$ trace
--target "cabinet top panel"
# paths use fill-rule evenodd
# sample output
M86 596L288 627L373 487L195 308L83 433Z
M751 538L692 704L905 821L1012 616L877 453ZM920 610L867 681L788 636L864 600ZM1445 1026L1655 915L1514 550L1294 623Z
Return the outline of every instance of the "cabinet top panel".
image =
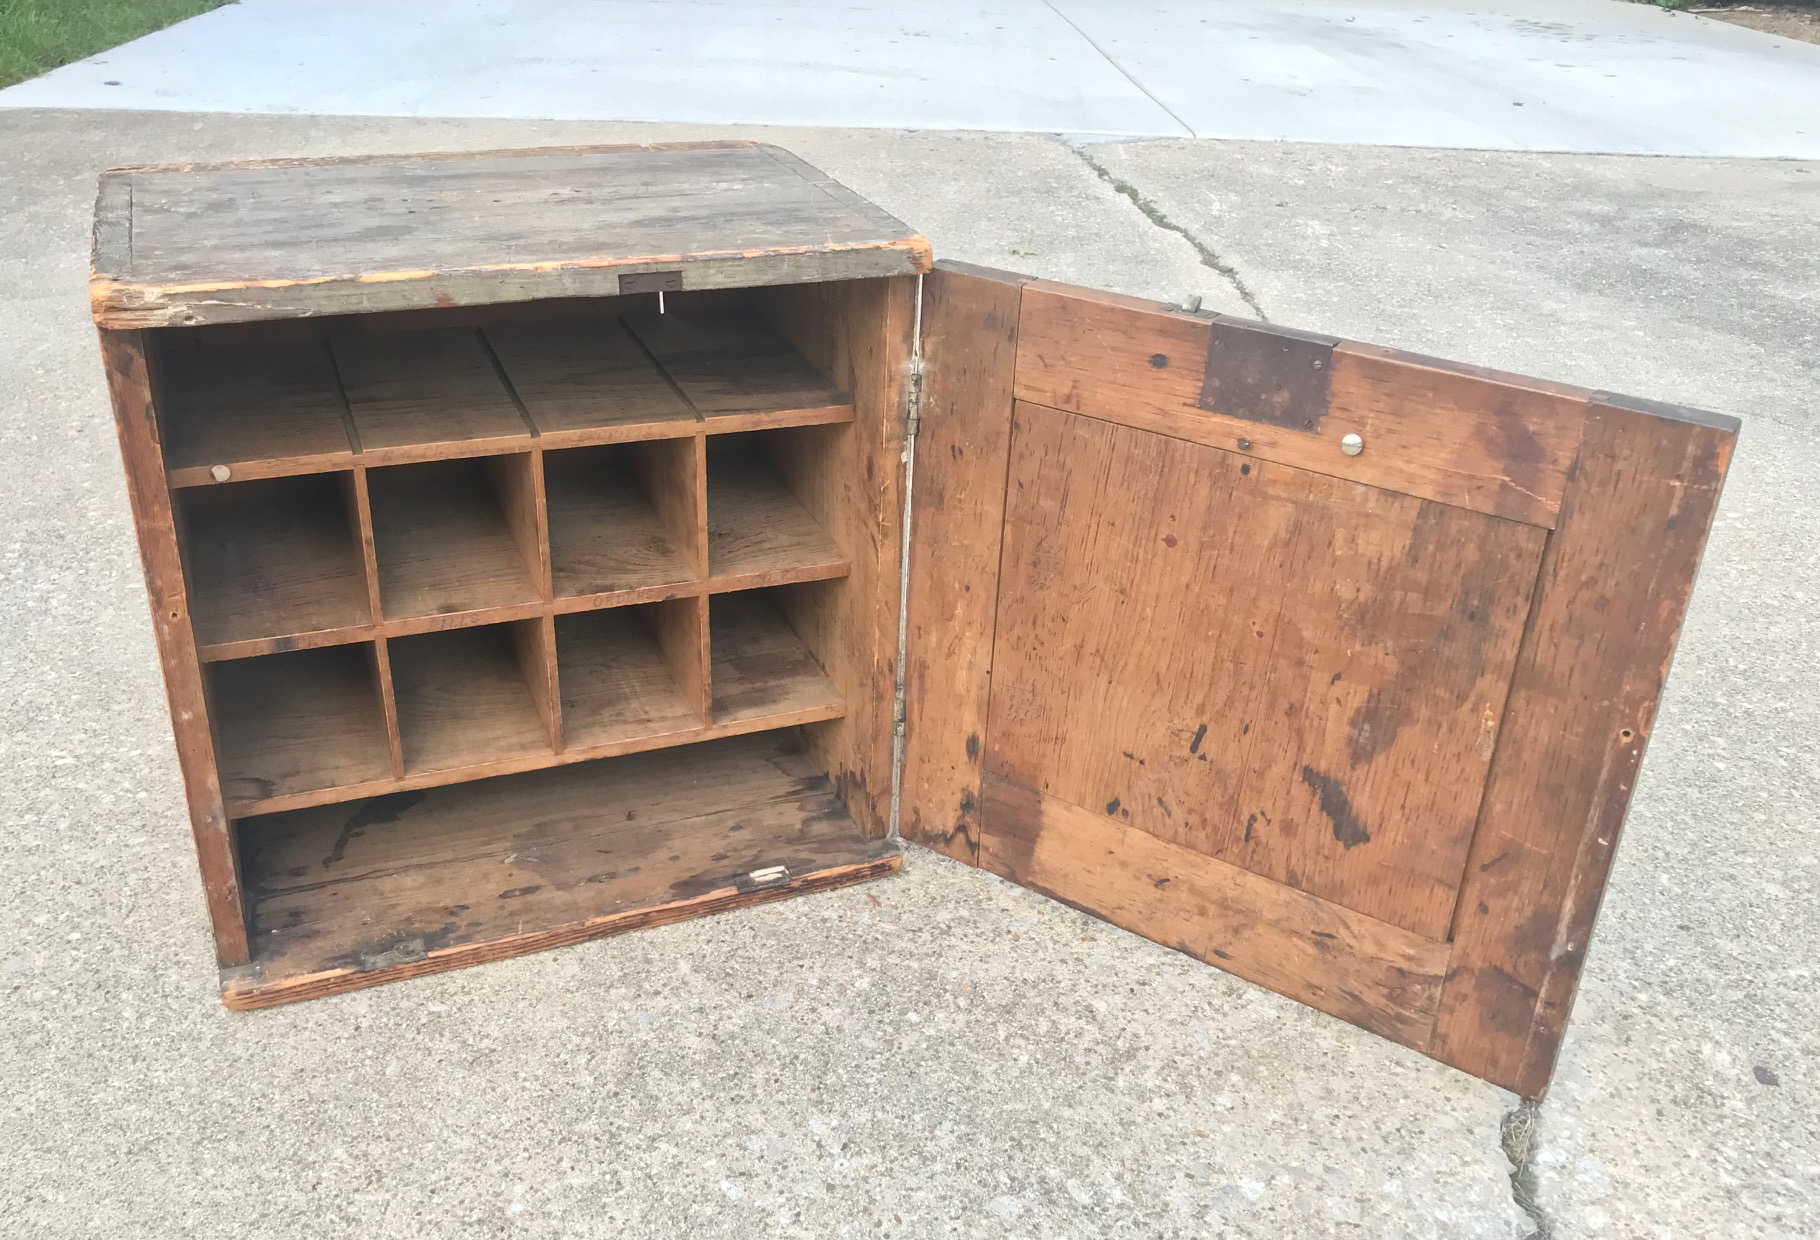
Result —
M749 141L666 145L582 147L121 168L102 174L97 204L90 288L95 320L107 328L160 327L645 292L835 280L918 273L930 266L929 242L857 194L782 149Z

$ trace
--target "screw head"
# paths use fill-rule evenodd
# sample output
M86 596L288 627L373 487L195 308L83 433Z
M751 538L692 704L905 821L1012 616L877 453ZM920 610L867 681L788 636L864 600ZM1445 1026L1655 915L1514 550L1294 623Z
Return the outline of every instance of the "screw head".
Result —
M223 482L228 481L231 477L231 469L226 465L218 464L211 467L210 474L214 481L219 482Z
M1356 433L1347 433L1340 442L1341 449L1347 456L1358 456L1363 450L1363 439Z

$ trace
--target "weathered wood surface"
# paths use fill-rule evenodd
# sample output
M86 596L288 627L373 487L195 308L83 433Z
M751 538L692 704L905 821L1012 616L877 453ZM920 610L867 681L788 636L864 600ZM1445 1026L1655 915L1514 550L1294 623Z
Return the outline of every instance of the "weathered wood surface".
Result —
M1145 301L1034 280L1024 290L1015 392L1019 399L1095 416L1339 478L1533 524L1552 526L1575 447L1588 392L1367 346L1339 344L1324 364L1331 370L1319 416L1281 421L1243 414L1256 394L1245 395L1236 414L1203 406L1210 347L1224 321L1200 317ZM1365 447L1356 457L1341 451L1341 439L1358 433ZM1273 329L1246 323L1245 336L1266 335ZM1323 358L1295 354L1299 365L1310 366ZM1286 340L1298 340L1301 333L1278 333Z
M528 659L540 620L523 620L515 624L459 629L392 640L388 644L407 774L454 770L508 758L554 753L554 747L546 718L539 707L535 680L545 674L540 660Z
M548 452L544 455L555 596L560 598L681 584L700 579L690 559L699 526L686 534L661 518L652 485L633 476L637 462L624 445ZM692 470L698 441L693 438L638 445L646 451L646 460L667 458L665 474L673 479L676 471L688 471L687 496L692 502L701 487ZM670 494L662 500L671 513L678 497Z
M987 829L979 854L982 868L1367 1029L1421 1050L1431 1028L1448 951L1447 947L1152 836L1100 814L988 774L983 787Z
M1545 535L1531 527L1085 417L1019 403L1012 443L994 657L987 770L1075 804L1098 808L1130 826L1440 942L1446 936Z
M904 786L905 834L1035 886L1533 1097L1545 1089L1737 424L1730 419L1042 281L1022 281L1010 364L1002 324L942 334L966 302L1003 311L1014 276L968 282L931 278L928 399L919 451L908 657L911 693ZM1318 960L1279 934L1253 953L1202 950L1234 923L1269 924L1267 891L1420 945L1421 964L1376 992L1333 980L1330 971L1378 967L1379 949L1327 939ZM1012 367L1016 438L1000 370ZM1347 433L1364 440L1357 456L1339 450ZM984 621L978 589L997 605Z
M1436 1057L1530 1097L1547 1087L1586 956L1591 934L1738 428L1732 419L1601 394L1594 396L1558 526L1546 553L1462 894L1432 1054Z
M645 737L687 732L703 727L705 712L693 695L684 692L673 660L659 643L654 623L645 608L621 608L556 618L558 676L561 688L561 714L565 744L581 748ZM700 599L674 600L700 607Z
M218 961L224 967L245 963L249 952L236 849L216 765L216 750L188 600L180 543L159 440L152 369L142 332L103 331L99 335L125 477L126 489L142 560L153 629L160 655L178 759L186 787L191 825Z
M790 737L759 738L325 808L249 821L245 831L256 954L249 966L223 970L223 1000L234 1009L269 1006L520 954L882 876L901 864L894 845L866 840L845 813L828 780ZM787 867L787 881L754 889L744 876L777 864Z
M787 621L820 661L846 709L839 721L807 730L811 752L831 775L857 825L872 838L887 834L890 824L893 745L892 703L896 686L907 380L913 352L916 281L900 278L829 283L760 290L766 320L840 390L850 394L855 416L850 424L804 427L787 432L769 458L792 495L831 538L850 566L846 578L795 586L776 595Z
M245 804L318 794L332 798L337 787L392 779L385 719L366 651L360 646L336 646L210 664L210 722L215 730L221 786L236 817ZM399 643L391 644L391 654L397 662Z
M198 643L213 646L369 626L374 620L357 527L350 524L352 473L273 479L176 494L185 514L192 623Z
M997 605L1022 277L944 261L923 281L923 395L911 513L906 658L906 730L898 826L903 837L972 864L977 858L981 835L981 789L992 676L993 627Z
M776 147L740 142L669 146L580 148L116 169L103 176L98 202L90 291L97 323L112 327L180 326L326 314L367 313L563 297L618 295L623 275L673 271L682 289L848 279L918 273L929 269L929 243L906 226Z

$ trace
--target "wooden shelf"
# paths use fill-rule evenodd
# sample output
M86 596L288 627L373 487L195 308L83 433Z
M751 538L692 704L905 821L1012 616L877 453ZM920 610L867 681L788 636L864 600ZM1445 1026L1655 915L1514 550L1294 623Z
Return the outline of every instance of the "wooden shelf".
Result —
M214 664L209 667L210 707L213 716L222 789L231 817L257 811L259 801L391 777L390 751L381 710L373 646L364 644L278 654Z
M301 638L331 630L370 626L372 618L362 558L352 516L351 475L336 475L261 480L182 495L192 625L205 659L234 654L233 645L277 638Z
M621 608L559 617L555 625L565 745L578 749L699 730L704 726L702 711L692 703L661 644L656 626L660 621L651 608ZM699 608L700 600L685 600L686 606Z
M335 338L331 343L362 455L380 463L451 455L449 447L464 455L529 447L530 429L499 376L477 328L377 332Z
M551 452L544 456L553 589L557 597L597 595L698 581L701 574L693 562L699 540L697 441L693 439Z
M781 591L750 591L715 596L710 601L710 629L712 717L717 727L761 719L773 726L839 717L844 709L839 693L802 638L792 628L778 606L789 601Z
M535 490L530 457L515 455L477 460L447 461L374 469L368 475L382 610L388 619L441 615L538 602L543 596L533 565L537 554L534 507L527 497Z
M354 459L348 423L331 358L322 343L311 341L283 341L256 348L174 345L161 354L159 408L166 471L172 487L214 485L213 468L226 467L233 481L346 468Z
M231 1008L259 1007L363 987L882 876L901 863L892 842L867 840L850 819L831 783L792 735L771 735L611 760L273 816L238 824L244 879L250 903L252 963L223 974L224 999Z
M628 316L627 324L714 432L852 420L852 400L779 335L750 315L729 311L679 311Z
M837 545L797 499L777 472L754 449L752 442L744 437L723 446L717 443L707 456L707 538L709 571L713 589L733 589L844 576L850 567Z
M694 434L699 418L617 318L547 323L512 323L486 327L484 334L547 449Z
M544 673L528 650L534 640L522 628L543 623L535 620L506 625L467 628L396 639L388 643L406 773L444 771L554 752L548 717L539 707L535 683Z

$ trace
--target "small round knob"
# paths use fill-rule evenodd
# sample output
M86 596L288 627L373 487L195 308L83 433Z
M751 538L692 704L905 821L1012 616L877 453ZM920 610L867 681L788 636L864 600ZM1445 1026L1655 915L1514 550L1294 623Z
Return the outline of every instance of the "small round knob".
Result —
M226 482L232 477L231 469L226 465L218 464L211 467L210 476L217 482Z
M1353 433L1347 433L1340 442L1341 449L1347 456L1358 456L1363 450L1363 441L1360 435Z

